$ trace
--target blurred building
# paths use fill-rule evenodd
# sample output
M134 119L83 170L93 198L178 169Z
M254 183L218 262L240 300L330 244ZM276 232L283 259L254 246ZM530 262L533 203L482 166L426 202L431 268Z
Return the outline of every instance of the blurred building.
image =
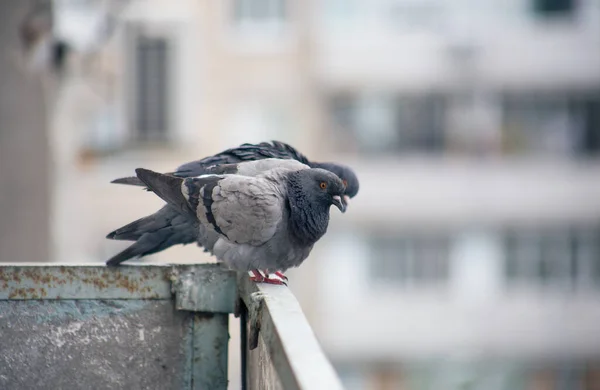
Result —
M600 142L600 4L593 0L456 0L334 0L304 2L288 0L78 2L56 1L57 30L77 51L64 78L55 116L54 133L57 178L54 228L57 259L103 261L124 246L104 239L105 233L154 210L162 201L147 192L108 184L114 178L131 174L139 166L166 171L184 162L245 142L278 139L292 143L315 160L342 160L357 169L362 189L345 216L332 211L332 228L302 268L290 272L292 283L319 337L349 389L590 389L600 387ZM191 245L152 256L158 261L196 261L207 257Z
M48 261L48 253L51 247L50 227L51 203L50 185L53 172L49 149L48 124L52 103L53 73L47 65L51 44L51 6L47 4L35 4L31 2L7 1L0 4L0 83L2 87L0 94L0 216L0 262Z
M590 389L600 387L600 343L594 333L600 317L600 84L600 4L592 1L405 1L330 1L322 11L315 32L314 66L328 108L332 138L363 157L361 192L349 217L357 221L336 228L338 244L331 244L321 260L329 278L319 300L318 330L326 347L354 388Z

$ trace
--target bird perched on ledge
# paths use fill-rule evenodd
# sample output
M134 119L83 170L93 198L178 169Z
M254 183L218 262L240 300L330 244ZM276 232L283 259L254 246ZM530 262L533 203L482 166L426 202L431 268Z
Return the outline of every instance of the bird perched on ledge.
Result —
M345 199L346 203L358 193L359 187L359 182L357 176L351 168L340 164L325 162L323 163L311 161L304 155L290 145L279 141L272 141L271 143L265 142L257 144L243 144L237 147L228 149L220 153L184 164L179 167L175 171L167 174L179 177L194 177L207 173L210 168L216 165L228 164L274 158L279 159L290 159L298 161L313 168L322 168L332 172L341 178L346 187L345 194ZM111 183L141 186L145 185L137 176L114 179Z
M262 162L251 162L220 168L223 172L232 171L259 170L261 163L272 163L280 166L252 176L228 173L220 174L210 174L192 178L182 178L158 173L144 169L136 169L137 177L151 190L182 215L193 221L198 230L197 242L231 268L240 271L251 271L255 282L283 284L282 280L268 277L272 272L285 279L282 273L289 268L299 266L308 256L314 245L326 232L329 220L329 209L332 204L344 212L345 208L342 197L346 188L340 178L331 172L318 168L312 169L300 163L282 164L281 160L272 159Z
M215 155L211 156L182 165L174 172L167 174L172 176L185 178L214 173L232 173L248 176L253 176L283 163L280 159L284 160L286 164L303 164L315 168L322 168L334 173L340 178L346 187L342 199L345 210L348 205L349 199L354 197L359 189L358 178L351 168L338 164L312 162L290 145L276 141L271 143L245 144L238 147L229 149ZM181 244L185 245L195 242L202 246L198 239L198 227L197 222L186 214L182 214L169 204L153 214L137 220L106 235L108 239L135 241L132 245L108 260L107 265L115 265L132 258L144 256L164 250L174 245ZM137 176L115 179L113 183L141 186L146 186ZM273 161L255 165L245 163L251 161L269 161Z

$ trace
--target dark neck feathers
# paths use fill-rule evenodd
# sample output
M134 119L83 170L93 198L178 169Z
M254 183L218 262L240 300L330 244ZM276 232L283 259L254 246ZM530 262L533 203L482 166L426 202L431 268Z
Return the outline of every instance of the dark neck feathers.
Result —
M302 245L312 245L326 233L329 220L329 209L330 205L307 192L307 187L302 184L304 178L300 170L288 175L287 184L287 194L289 210L289 229L293 240Z

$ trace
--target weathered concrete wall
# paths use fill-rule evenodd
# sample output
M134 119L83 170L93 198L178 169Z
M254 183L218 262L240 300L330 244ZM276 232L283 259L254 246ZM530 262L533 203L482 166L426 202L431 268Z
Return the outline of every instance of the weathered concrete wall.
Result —
M174 310L172 302L167 300L124 300L0 301L0 389L176 389L191 388L192 371L191 365L193 317L191 313Z
M118 267L27 264L23 265L0 265L0 389L154 389L227 390L228 358L228 316L235 309L236 290L235 275L217 264L206 264L191 266L126 266Z

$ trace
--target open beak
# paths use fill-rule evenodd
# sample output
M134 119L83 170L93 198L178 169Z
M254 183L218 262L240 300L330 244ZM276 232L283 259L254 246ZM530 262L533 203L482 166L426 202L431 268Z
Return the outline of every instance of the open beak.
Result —
M336 195L332 197L333 200L333 204L343 213L346 211L347 203L338 195Z

